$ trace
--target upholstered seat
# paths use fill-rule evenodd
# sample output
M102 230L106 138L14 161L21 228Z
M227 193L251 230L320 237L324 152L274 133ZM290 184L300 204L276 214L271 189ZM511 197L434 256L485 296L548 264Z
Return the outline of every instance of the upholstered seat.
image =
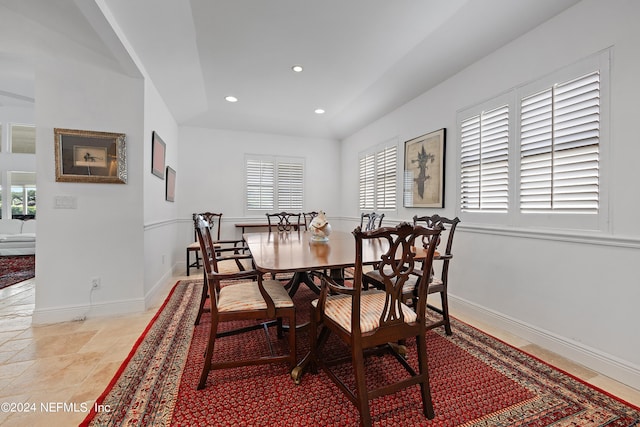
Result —
M255 281L248 281L250 282L237 283L232 286L222 287L218 297L218 312L228 312L252 310L267 310L267 305ZM274 308L293 307L293 303L286 290L279 281L273 280L264 280L262 283L264 288L274 302Z
M385 304L386 295L384 291L376 290L365 291L361 295L360 328L363 333L372 331L380 327L380 320ZM333 295L327 297L325 308L325 316L331 319L337 324L347 331L351 332L352 305L351 298L347 295ZM416 321L417 315L411 308L402 303L402 311L406 322L410 323ZM317 306L318 300L314 300L312 303L314 307Z

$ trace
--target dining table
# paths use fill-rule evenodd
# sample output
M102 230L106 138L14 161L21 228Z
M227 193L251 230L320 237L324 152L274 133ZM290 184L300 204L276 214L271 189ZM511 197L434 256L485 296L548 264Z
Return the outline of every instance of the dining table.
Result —
M283 273L293 273L293 277L290 282L289 294L293 295L300 284L305 284L315 291L318 290L309 273L313 271L328 271L330 276L337 280L342 280L344 268L353 267L355 263L355 238L351 232L337 231L332 232L327 241L314 241L312 231L300 231L245 233L243 237L252 255L256 269L261 272L274 274ZM369 240L363 247L363 264L374 264L380 261L382 255L388 249L388 243L380 240Z

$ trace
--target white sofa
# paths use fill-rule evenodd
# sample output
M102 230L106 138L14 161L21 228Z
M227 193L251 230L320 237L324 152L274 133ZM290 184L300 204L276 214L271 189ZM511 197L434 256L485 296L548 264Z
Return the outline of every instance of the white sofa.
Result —
M36 220L27 220L25 221L17 219L0 219L0 256L17 255L26 255L35 254L36 230Z

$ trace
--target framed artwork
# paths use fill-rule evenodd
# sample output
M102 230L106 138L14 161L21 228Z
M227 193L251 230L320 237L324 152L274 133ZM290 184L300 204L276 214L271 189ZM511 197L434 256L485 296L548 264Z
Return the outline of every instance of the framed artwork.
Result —
M152 134L152 159L151 172L155 175L164 180L165 168L166 145L160 137L157 132L153 131Z
M165 196L166 201L175 202L175 193L176 175L176 171L167 165L166 170L166 198Z
M119 183L127 183L126 147L125 134L91 131L54 128L55 152L55 169L57 182Z
M446 131L444 128L418 137L405 142L404 181L403 203L404 207L435 208L444 208L445 135Z

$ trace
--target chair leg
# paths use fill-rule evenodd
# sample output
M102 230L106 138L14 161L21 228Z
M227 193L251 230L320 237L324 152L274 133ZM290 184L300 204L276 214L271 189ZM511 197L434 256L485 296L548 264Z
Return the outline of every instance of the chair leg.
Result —
M203 285L202 290L201 299L197 316L194 323L196 326L200 323L201 316L204 310L204 306L208 295L208 285L205 276L205 280L203 281Z
M190 252L188 248L186 251L186 264L187 276L191 275L190 274Z
M433 419L435 416L430 389L428 369L428 360L426 345L426 338L425 334L416 336L417 349L418 353L419 374L424 376L424 378L420 385L423 404L423 414L429 419Z
M364 427L369 427L372 425L372 421L370 413L368 393L366 385L364 365L364 357L362 349L352 349L352 360L355 376L357 404L361 419L361 425Z
M291 313L289 317L289 328L288 332L289 348L289 361L290 369L294 369L296 365L297 361L296 335L296 319L295 308Z
M200 390L205 388L208 375L211 369L212 359L217 331L218 322L214 315L212 318L211 325L210 333L207 347L205 355L205 359L203 368L197 389Z
M441 295L442 313L444 321L445 331L446 335L450 336L452 333L450 322L448 306L448 299L446 289L440 293Z

